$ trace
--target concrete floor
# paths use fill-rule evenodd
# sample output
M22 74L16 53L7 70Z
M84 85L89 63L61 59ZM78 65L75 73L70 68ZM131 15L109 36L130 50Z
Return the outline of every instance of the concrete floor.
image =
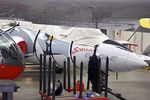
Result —
M123 97L129 100L150 100L150 71L140 70L136 70L134 71L119 73L119 77L117 81L115 78L115 74L113 73L108 73L110 74L109 79L109 87L110 87L115 91L122 94ZM17 93L14 93L14 100L41 100L39 95L38 92L38 83L39 83L38 79L39 77L38 72L25 72L21 75L22 76L14 81L18 84L17 85L21 86L21 87ZM63 79L63 75L61 74L57 74L56 80L60 79L61 80ZM109 95L109 100L120 100L111 95ZM85 83L86 83L87 77L86 73L84 73L84 78L83 78ZM79 75L77 75L77 79L79 79ZM1 99L1 95L0 97ZM86 84L85 85L86 87Z

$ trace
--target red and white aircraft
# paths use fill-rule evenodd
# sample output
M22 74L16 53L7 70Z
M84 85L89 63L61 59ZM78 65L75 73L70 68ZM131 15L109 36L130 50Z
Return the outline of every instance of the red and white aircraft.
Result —
M16 42L8 35L4 32L5 31L0 30L0 79L14 79L18 77L24 70L25 62L23 54L21 51L21 50L18 45L20 45L21 47L22 43L20 40L17 45Z

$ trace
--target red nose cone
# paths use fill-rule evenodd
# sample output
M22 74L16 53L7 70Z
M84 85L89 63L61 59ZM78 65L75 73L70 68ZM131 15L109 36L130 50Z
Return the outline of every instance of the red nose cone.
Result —
M20 76L21 74L24 70L24 66L12 66L0 64L0 79L11 79L12 80Z

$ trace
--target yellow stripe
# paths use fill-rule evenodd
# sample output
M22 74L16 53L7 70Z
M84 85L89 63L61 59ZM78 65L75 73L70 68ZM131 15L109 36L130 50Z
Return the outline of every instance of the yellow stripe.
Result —
M144 28L146 28L150 29L150 18L143 18L139 20L140 25Z
M51 40L51 38L53 37L49 36L49 40ZM56 39L54 38L54 36L52 40Z

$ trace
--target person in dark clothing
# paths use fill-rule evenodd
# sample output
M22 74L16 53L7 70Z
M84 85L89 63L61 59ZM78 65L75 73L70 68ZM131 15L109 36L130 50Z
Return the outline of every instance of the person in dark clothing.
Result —
M98 93L101 93L101 88L100 83L101 85L100 80L100 74L99 63L100 65L98 57L96 55L96 49L98 45L96 46L95 47L94 54L90 57L88 65L89 66L88 71L88 78L91 82L92 86L92 91L94 91Z

